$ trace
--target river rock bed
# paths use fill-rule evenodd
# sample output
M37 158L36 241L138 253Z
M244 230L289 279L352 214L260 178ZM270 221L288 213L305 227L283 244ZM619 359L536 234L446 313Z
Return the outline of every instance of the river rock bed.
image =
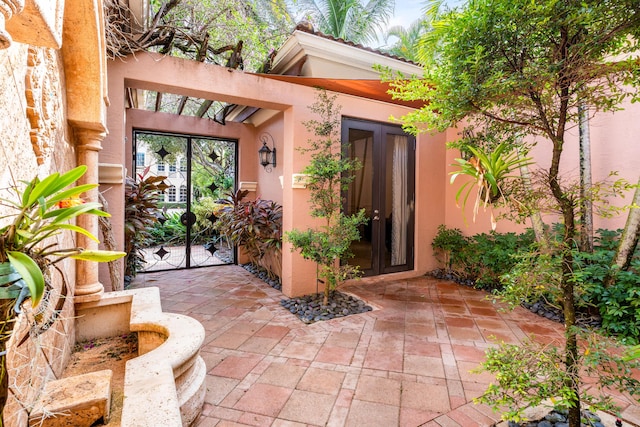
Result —
M277 290L281 291L282 287L280 280L276 277L275 279L270 277L269 276L266 269L263 268L252 263L247 263L240 266L251 273L255 276L259 278L273 288Z
M508 427L568 427L569 425L567 419L568 412L563 410L553 410L542 419L534 421L528 421L520 423L512 421L507 422ZM581 427L622 427L623 425L620 420L616 420L615 424L611 425L605 425L599 416L587 410L583 410Z
M281 300L281 305L292 313L299 317L303 322L308 324L321 321L372 311L372 307L366 304L362 301L350 295L336 291L332 291L330 295L328 305L324 306L323 304L324 293L319 293L295 298L285 299Z

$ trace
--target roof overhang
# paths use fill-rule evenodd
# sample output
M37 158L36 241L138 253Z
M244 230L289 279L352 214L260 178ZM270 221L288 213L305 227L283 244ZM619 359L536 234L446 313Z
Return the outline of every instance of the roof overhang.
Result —
M407 77L422 75L423 71L420 66L410 62L386 55L371 49L299 30L295 30L278 52L274 59L270 74L286 74L288 69L293 65L298 63L306 57L306 61L302 75L309 77L317 77L345 79L372 79L379 78L379 72L373 69L373 64L401 73Z
M393 98L388 92L390 89L390 85L378 79L336 79L309 77L281 75L267 74L258 74L262 77L310 87L316 87L325 89L331 91L360 97L408 107L418 109L424 105L424 101L406 101Z

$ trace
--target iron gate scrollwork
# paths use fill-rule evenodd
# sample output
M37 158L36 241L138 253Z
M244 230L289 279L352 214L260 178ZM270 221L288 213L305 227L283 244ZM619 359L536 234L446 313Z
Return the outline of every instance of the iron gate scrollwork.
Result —
M144 271L153 271L229 264L235 262L235 251L233 246L216 232L213 225L217 219L216 210L219 206L216 200L223 198L226 192L233 191L236 185L237 155L237 141L233 140L142 131L134 131L134 162L137 175L143 173L164 177L168 188L164 193L159 207L157 220L149 231L151 237L144 251Z

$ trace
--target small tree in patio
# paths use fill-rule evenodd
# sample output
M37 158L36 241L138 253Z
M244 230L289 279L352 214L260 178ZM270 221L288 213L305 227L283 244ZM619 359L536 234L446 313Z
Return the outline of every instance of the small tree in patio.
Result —
M351 256L350 246L353 241L361 238L358 227L367 221L364 209L353 215L345 215L342 211L342 202L341 193L346 190L353 177L353 172L360 168L359 162L345 155L348 147L342 144L340 138L340 107L335 105L336 95L332 96L322 89L318 93L316 102L309 109L319 116L319 120L311 120L303 123L317 138L309 140L309 148L304 148L299 151L311 153L311 162L302 172L307 175L307 187L310 191L311 216L315 218L324 218L324 223L320 227L303 230L293 230L285 234L294 249L299 249L304 258L318 263L319 267L318 275L324 283L324 305L328 304L330 292L347 279L355 277L359 274L358 268L342 262Z
M554 201L564 224L560 241L555 249L561 261L559 293L564 313L566 344L562 357L561 405L569 409L569 426L580 426L581 387L581 362L589 362L579 347L575 313L576 291L574 244L577 237L577 208L579 201L571 185L561 179L560 168L567 127L579 122L579 105L588 105L592 112L615 111L623 99L634 96L633 86L638 86L638 59L631 54L637 51L640 32L640 11L633 0L564 0L529 1L525 0L470 0L463 9L444 12L433 25L434 30L423 39L421 46L421 59L425 64L426 80L397 81L395 95L404 99L420 99L426 101L423 108L405 117L408 129L416 132L426 124L433 129L444 130L464 120L473 125L484 126L488 123L524 135L541 138L550 142L551 163L541 183L549 199Z

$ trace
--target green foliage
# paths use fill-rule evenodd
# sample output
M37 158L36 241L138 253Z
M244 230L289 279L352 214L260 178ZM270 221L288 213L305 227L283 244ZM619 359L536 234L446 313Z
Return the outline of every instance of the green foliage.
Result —
M427 20L419 19L412 22L408 28L405 28L401 26L395 26L388 29L385 35L385 43L392 37L398 38L397 40L391 47L384 49L387 53L410 60L414 62L419 62L417 51L418 43L424 33L430 30L430 27Z
M556 409L567 409L573 407L576 400L575 390L571 385L571 380L564 368L564 350L553 346L546 346L529 340L521 345L504 344L486 351L486 359L478 370L492 372L496 379L480 397L473 400L477 403L483 403L502 413L503 420L523 421L522 412L527 407L540 405L544 400L550 399ZM595 379L592 387L579 387L580 400L588 404L592 409L615 410L615 403L611 397L610 386L634 395L640 394L640 382L632 376L633 370L640 368L640 362L630 362L618 354L614 343L592 333L582 333L582 343L578 363L584 375Z
M251 262L266 268L271 277L278 276L279 272L273 270L279 268L282 239L282 206L272 201L259 199L255 200L244 200L249 191L240 190L229 194L218 214L218 219L214 225L215 229L230 240L235 246L243 246ZM274 260L274 262L262 263L265 258Z
M500 282L500 278L505 272L510 271L517 261L517 256L522 253L529 251L535 240L532 230L528 229L525 233L520 234L512 233L498 233L494 232L478 234L472 237L471 244L467 256L467 265L469 265L472 273L476 278L476 286L485 289L490 289L495 287Z
M356 267L344 264L337 267L335 264L337 260L344 260L350 256L350 246L353 241L361 238L358 227L367 221L366 213L362 210L356 214L349 216L339 212L336 219L331 220L332 225L328 227L320 227L319 229L293 230L287 233L287 238L295 248L300 248L301 255L306 259L312 260L320 265L319 276L325 278L325 288L332 290L339 286L343 281L358 276L358 271Z
M443 223L438 227L438 231L432 242L432 246L437 256L441 256L446 270L451 274L454 270L454 266L457 267L464 264L462 257L462 255L470 243L467 237L465 237L459 229L448 229Z
M98 184L86 184L68 188L86 173L87 166L79 166L63 174L54 173L41 180L37 177L26 183L25 188L21 190L16 187L9 189L15 194L15 199L1 199L2 203L15 211L4 217L9 223L0 229L0 262L9 262L21 276L21 280L13 280L1 286L20 290L14 309L19 313L21 301L30 296L33 308L38 305L44 294L46 284L43 270L67 257L92 261L109 261L122 257L125 253L104 251L88 251L80 247L58 249L58 244L49 240L66 230L83 235L97 242L98 238L82 227L68 223L80 215L85 214L108 216L106 212L102 212L100 203L86 203L80 198L81 194L94 188Z
M541 0L469 0L461 8L439 14L432 24L434 30L426 34L421 43L421 60L425 65L425 76L406 82L399 78L393 82L395 96L402 99L424 101L423 108L404 116L405 128L415 133L423 129L444 131L464 120L468 125L482 128L489 123L491 127L517 130L519 134L549 140L551 161L543 183L555 201L561 213L564 230L557 253L560 258L562 298L566 327L566 347L562 362L568 377L566 381L573 394L568 420L571 427L578 427L580 420L580 396L577 391L581 383L577 361L578 343L574 327L576 298L574 247L576 235L576 200L563 184L559 174L567 127L572 123L579 123L578 104L588 105L591 112L615 111L623 100L636 97L640 82L634 53L639 49L640 15L635 0L615 0L604 2L597 0Z
M183 211L178 212L166 212L164 215L164 221L158 221L157 217L150 226L146 230L149 238L145 243L145 247L159 245L170 245L181 246L186 242L187 234L187 226L181 222L181 218Z
M342 211L341 192L347 190L349 183L354 179L354 172L361 167L359 162L344 155L348 150L348 146L342 144L340 137L341 122L340 107L335 105L336 95L329 95L324 89L317 93L316 102L309 107L312 112L319 116L320 120L311 120L304 123L308 130L316 136L308 141L308 147L300 150L305 153L311 153L310 163L302 172L308 176L307 187L310 191L311 216L324 219L323 225L314 229L300 230L292 230L286 234L286 238L292 245L292 250L299 249L303 257L320 264L319 275L324 280L324 304L327 304L330 291L338 286L346 279L359 275L358 269L345 263L346 259L351 256L350 247L351 242L360 238L358 227L367 221L364 210L352 215L345 215Z
M561 281L562 277L561 266L561 257L553 254L549 251L541 251L533 249L528 252L523 252L514 256L515 265L500 277L503 287L495 292L494 296L498 299L509 304L512 309L525 302L536 302L543 299L549 305L560 308L562 294Z
M201 197L191 205L191 210L196 216L196 222L193 227L194 230L199 233L207 233L213 229L214 224L211 220L211 215L217 216L226 204L221 200L217 200L212 197Z
M577 97L594 111L615 110L622 98L633 95L622 88L622 83L638 83L633 55L616 63L603 64L605 56L636 52L639 40L627 38L638 30L638 13L633 0L602 2L595 0L562 2L554 0L532 2L528 0L504 1L472 0L459 9L439 11L431 23L433 30L425 34L420 43L419 58L425 65L425 78L408 82L397 81L395 94L404 99L417 99L426 101L423 108L404 117L408 127L416 132L422 123L427 123L429 128L446 129L463 118L486 118L527 128L528 133L555 137L560 121L577 122Z
M270 52L280 47L295 25L288 9L287 2L280 0L152 0L149 6L149 18L146 23L128 22L130 16L116 0L105 1L107 46L107 52L110 57L117 57L141 50L154 50L181 57L223 65L244 66L247 71L257 71L265 62ZM145 24L145 31L135 31L141 24ZM239 41L242 47L238 49Z
M633 344L640 342L640 250L636 252L629 270L619 272L614 283L608 286L606 280L610 272L612 260L620 232L600 229L596 233L594 253L579 252L577 248L572 249L572 255L575 262L573 276L576 305L581 311L600 315L602 323L600 333L615 336L624 343ZM560 246L556 235L556 240L551 242L554 246L539 250L534 247L528 252L522 252L514 256L515 265L506 273L500 277L504 288L494 294L496 298L514 307L524 302L535 302L542 300L555 307L562 309L562 275Z
M514 171L531 164L531 158L521 157L518 151L511 145L505 142L501 142L490 151L486 151L481 147L466 144L461 148L473 156L468 159L460 158L456 159L458 169L451 172L451 184L459 176L465 176L472 179L462 184L456 195L456 203L460 204L460 200L463 195L461 206L464 212L469 195L475 190L476 194L473 212L474 223L480 204L485 208L495 203L501 198L506 198L504 187L506 181L520 178L519 175L511 175ZM491 218L492 228L495 229L496 223L491 210Z
M598 230L593 254L577 253L575 257L578 266L575 273L576 280L582 290L581 297L581 305L588 307L595 307L602 319L602 331L607 334L614 335L627 344L640 344L640 250L636 250L629 270L616 272L615 281L610 285L606 285L606 279L610 273L612 261L621 230L612 231L608 230Z
M128 177L125 184L125 222L124 226L125 238L125 251L127 255L125 261L125 276L134 277L141 268L144 262L143 248L149 246L151 240L150 229L157 223L158 204L162 196L162 192L169 187L164 183L165 176L147 176L148 168L143 173L138 175L138 182Z
M531 230L521 234L509 233L498 233L494 232L477 234L471 237L465 237L459 229L448 229L445 225L440 225L432 244L437 256L441 256L448 273L464 280L470 280L474 282L476 287L484 289L494 289L500 287L500 277L509 272L518 261L517 257L519 253L527 252L535 240Z
M382 30L393 14L395 0L369 0L365 2L361 0L297 0L293 1L309 20L322 32L329 35L356 43L362 43L373 42L377 40L377 32Z

